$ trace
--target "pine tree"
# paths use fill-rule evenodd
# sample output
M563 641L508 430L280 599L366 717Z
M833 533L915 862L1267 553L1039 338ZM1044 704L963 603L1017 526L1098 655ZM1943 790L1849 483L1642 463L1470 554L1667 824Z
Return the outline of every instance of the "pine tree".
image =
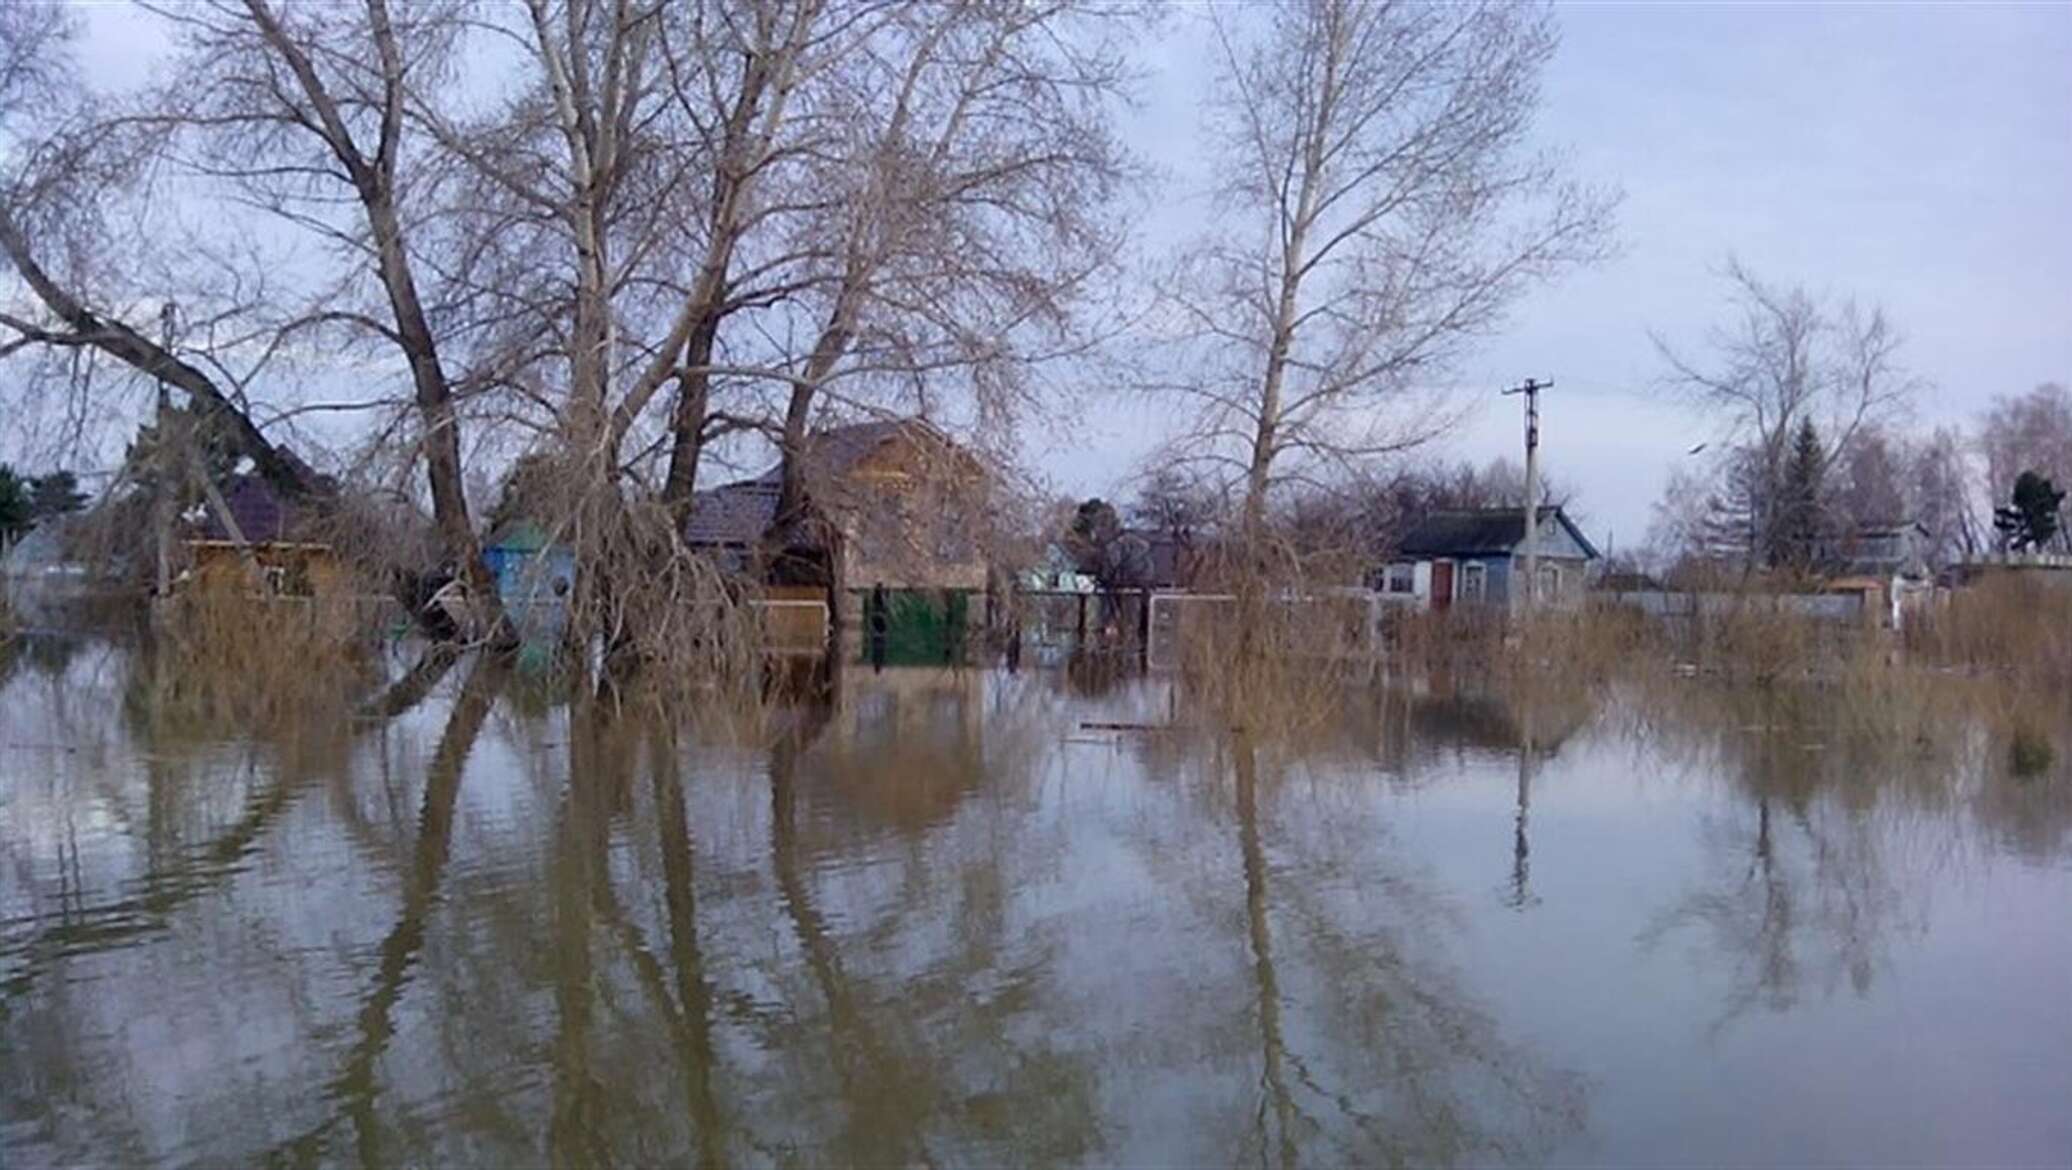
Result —
M2055 488L2053 481L2033 470L2024 470L2014 484L2010 506L1995 509L1994 524L2011 550L2041 549L2055 537L2059 530L2059 510L2066 494L2065 490Z
M10 465L0 464L0 544L10 543L27 531L34 524L27 484Z
M79 490L77 477L72 471L59 470L29 480L30 512L37 523L81 510L87 501L87 495Z
M1777 527L1771 558L1773 564L1805 569L1812 565L1818 553L1823 526L1822 490L1825 467L1825 456L1814 423L1808 418L1801 421L1782 479L1776 511Z

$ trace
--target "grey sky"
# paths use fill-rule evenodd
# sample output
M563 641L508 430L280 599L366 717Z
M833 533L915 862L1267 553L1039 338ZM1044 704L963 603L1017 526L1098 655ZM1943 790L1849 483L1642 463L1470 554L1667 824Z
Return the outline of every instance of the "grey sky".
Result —
M1430 455L1483 460L1521 446L1518 404L1493 392L1530 374L1557 381L1545 404L1544 450L1554 473L1578 487L1591 534L1639 541L1664 478L1688 448L1717 432L1716 422L1663 401L1649 329L1692 344L1726 311L1716 269L1733 252L1766 278L1882 302L1906 333L1908 364L1937 387L1919 407L1921 423L1965 422L1992 397L2072 374L2072 5L1760 5L1698 6L1592 4L1561 7L1562 47L1546 79L1541 127L1546 145L1567 149L1578 177L1622 186L1621 258L1529 297L1505 331L1462 369L1463 392L1483 393L1488 405ZM1195 110L1210 54L1198 31L1176 29L1161 42L1134 139L1148 156L1184 175L1198 146ZM1158 407L1098 410L1079 441L1057 444L1046 461L1062 487L1106 491L1156 444Z
M1692 344L1726 311L1715 270L1731 251L1767 278L1882 302L1908 336L1907 362L1936 388L1920 405L1921 423L1966 422L1993 396L2072 376L2072 5L1579 5L1562 7L1563 46L1546 79L1541 127L1545 144L1568 150L1579 178L1622 186L1621 258L1532 295L1516 309L1509 327L1461 369L1461 388L1487 404L1429 455L1480 461L1519 447L1517 405L1493 392L1529 374L1557 381L1544 410L1548 465L1577 489L1590 532L1628 546L1642 537L1662 480L1688 447L1717 433L1717 422L1662 401L1649 329ZM1208 75L1209 47L1197 23L1178 19L1147 49L1145 101L1126 128L1137 149L1171 176L1146 242L1183 236L1202 213L1183 198L1200 149L1196 112ZM1117 493L1162 436L1165 407L1089 393L1094 404L1068 434L1030 427L1030 457L1064 491ZM117 88L142 80L161 43L146 21L118 8L91 9L85 65L101 84Z

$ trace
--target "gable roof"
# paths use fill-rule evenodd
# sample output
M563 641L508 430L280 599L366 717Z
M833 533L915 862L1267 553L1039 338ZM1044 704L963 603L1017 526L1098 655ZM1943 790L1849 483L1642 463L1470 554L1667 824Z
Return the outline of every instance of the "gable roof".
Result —
M758 541L774 521L782 476L781 461L757 477L694 493L685 528L685 541L691 545L747 545ZM816 432L808 438L805 457L808 479L824 484L837 483L854 472L861 463L897 438L914 438L963 455L963 449L933 424L918 418L898 418L851 424Z
M920 417L906 417L851 424L818 431L809 436L804 456L809 478L833 482L850 474L866 459L897 438L910 438L961 454L963 448L938 428ZM775 486L781 482L782 466L781 461L750 482Z
M1494 508L1435 512L1414 526L1399 542L1399 555L1411 557L1431 556L1508 555L1525 540L1525 508ZM1537 511L1540 525L1558 522L1592 560L1600 554L1559 506L1543 506Z

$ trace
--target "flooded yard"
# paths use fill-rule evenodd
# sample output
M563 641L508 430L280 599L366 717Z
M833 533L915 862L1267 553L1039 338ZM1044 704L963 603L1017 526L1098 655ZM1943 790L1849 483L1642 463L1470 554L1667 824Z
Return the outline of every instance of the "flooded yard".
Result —
M2072 1155L2072 776L2061 726L2023 748L1968 715L1888 719L1831 695L1731 691L1705 683L1512 696L1438 684L1356 693L1299 737L1213 727L1158 677L1103 680L1072 671L849 670L832 705L778 707L751 734L577 715L538 685L473 659L429 669L356 712L314 710L249 724L164 698L166 665L98 642L36 642L9 652L0 684L0 1164L43 1165L645 1165L2066 1164Z

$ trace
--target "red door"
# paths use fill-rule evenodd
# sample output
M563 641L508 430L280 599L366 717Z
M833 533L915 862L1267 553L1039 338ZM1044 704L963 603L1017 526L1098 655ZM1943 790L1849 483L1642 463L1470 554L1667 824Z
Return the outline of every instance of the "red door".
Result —
M1440 560L1432 563L1431 605L1434 610L1445 610L1450 604L1453 593L1454 565L1452 561Z

